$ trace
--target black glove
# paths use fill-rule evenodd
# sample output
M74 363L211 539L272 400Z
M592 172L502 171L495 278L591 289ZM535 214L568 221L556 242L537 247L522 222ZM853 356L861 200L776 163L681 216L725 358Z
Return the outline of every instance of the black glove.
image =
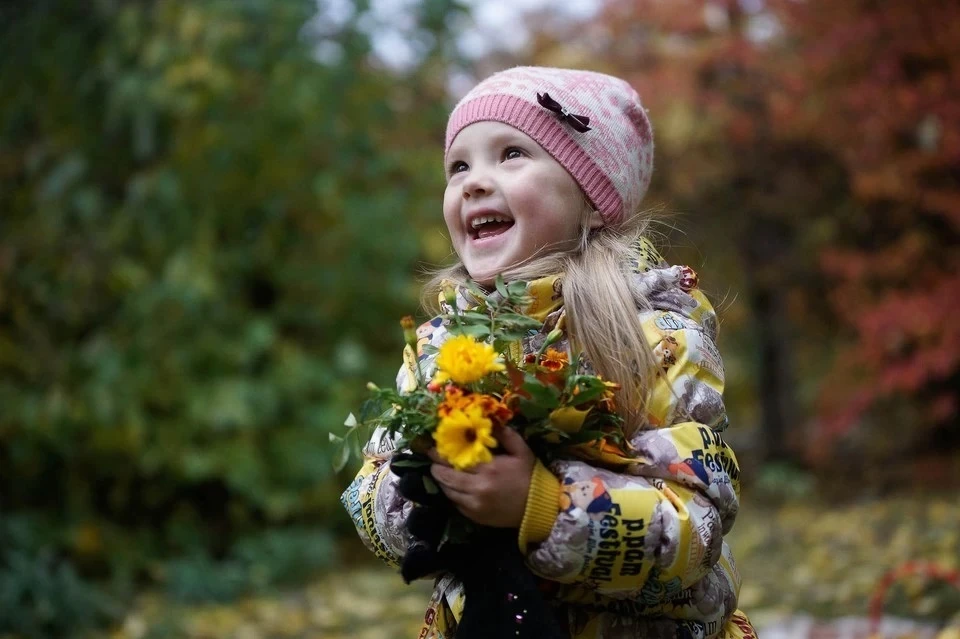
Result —
M463 584L465 597L463 613L456 630L456 639L566 639L570 633L563 631L556 612L547 602L536 577L530 572L517 545L517 529L483 527L478 531L467 552L460 553L452 571Z
M449 572L463 583L465 598L465 607L456 632L457 639L566 639L570 634L563 631L556 615L539 589L538 579L528 569L517 545L517 529L474 526L467 539L440 543L452 517L458 516L450 501L433 481L429 473L430 461L426 456L407 452L395 454L390 469L400 477L398 490L402 496L415 504L404 526L413 538L401 563L401 574L407 583L425 576L440 572Z
M430 459L423 455L405 452L396 454L391 462L391 471L400 477L397 488L400 494L414 505L404 525L413 538L401 562L401 574L406 584L431 574L451 569L449 553L438 550L452 511L452 505L430 476Z

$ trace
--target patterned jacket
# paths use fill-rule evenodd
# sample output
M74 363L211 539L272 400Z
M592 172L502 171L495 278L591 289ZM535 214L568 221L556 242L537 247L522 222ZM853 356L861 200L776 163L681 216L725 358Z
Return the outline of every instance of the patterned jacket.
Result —
M647 425L631 438L631 458L603 454L592 460L570 459L535 465L518 543L532 572L543 579L545 589L558 603L572 639L601 639L679 637L755 637L748 618L736 608L741 579L723 535L731 529L738 511L739 465L720 433L728 426L722 395L724 381L722 360L715 346L717 323L713 308L697 287L696 274L688 267L667 265L648 242L642 241L631 269L634 282L646 295L652 308L638 310L646 337L662 369L648 403ZM364 449L365 463L341 499L365 544L384 562L397 567L409 541L403 526L411 505L396 492L396 477L388 469L395 445L384 431L377 431ZM462 587L450 574L438 577L420 637L452 638L463 607ZM541 332L523 340L524 352L536 352L549 330L565 327L561 278L557 276L531 282L528 289L534 301L527 313L545 321ZM435 369L432 357L407 350L397 381L400 391L413 389L415 357L428 377ZM449 335L438 317L418 329L419 343L439 346ZM457 304L469 307L468 293L461 292ZM554 346L567 347L564 339Z

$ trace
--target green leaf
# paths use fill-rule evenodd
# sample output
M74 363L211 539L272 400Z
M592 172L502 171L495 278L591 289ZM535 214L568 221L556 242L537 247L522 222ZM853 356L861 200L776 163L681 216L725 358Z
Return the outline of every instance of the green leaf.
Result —
M350 455L350 450L345 441L343 442L335 449L333 461L333 467L336 472L340 471L347 465Z
M497 316L497 321L504 326L508 327L512 330L526 330L531 331L539 329L543 326L542 322L532 317L511 313L505 313Z
M472 280L468 280L465 284L465 286L477 299L483 301L485 304L487 301L487 295L482 289L476 282Z
M571 404L575 406L579 406L597 399L606 391L606 387L602 380L595 377L576 375L568 379L567 384L567 388L571 396ZM579 387L577 394L573 396L573 389Z
M423 478L423 484L425 489L428 494L433 495L440 493L440 489L435 482L430 476L424 475Z
M501 336L493 341L493 347L496 352L506 355L509 360L509 353L506 352L512 343L521 338L502 334L498 332Z
M497 291L504 299L508 299L509 295L508 290L505 284L503 279L502 274L498 274L495 280L495 287Z
M527 295L527 282L521 280L517 280L510 283L507 288L510 298L522 297Z
M522 389L526 392L530 394L532 401L545 408L551 410L559 406L560 391L552 386L546 385L541 382L535 377L531 375L526 375Z
M491 320L490 316L486 314L473 311L466 311L461 314L462 319L472 322L476 322L489 323Z
M518 410L521 415L530 420L537 420L546 418L552 410L538 403L525 398L520 398L518 402Z
M487 337L491 334L490 327L486 325L469 325L461 327L459 330L463 334L478 338L483 338Z

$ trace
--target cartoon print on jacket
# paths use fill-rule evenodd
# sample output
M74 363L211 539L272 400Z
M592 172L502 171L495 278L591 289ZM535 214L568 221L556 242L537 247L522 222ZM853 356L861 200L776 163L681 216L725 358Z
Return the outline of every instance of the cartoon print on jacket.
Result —
M675 462L668 465L669 471L673 474L679 476L685 475L693 477L704 483L709 482L709 477L702 462L693 458L687 458L678 463Z
M592 515L600 515L609 510L612 504L610 495L602 481L597 476L588 481L578 482L569 477L565 477L561 488L560 507L561 511L568 511L573 508L579 508Z
M661 369L666 373L670 367L677 363L676 354L679 347L677 340L671 335L665 335L654 349L653 353Z

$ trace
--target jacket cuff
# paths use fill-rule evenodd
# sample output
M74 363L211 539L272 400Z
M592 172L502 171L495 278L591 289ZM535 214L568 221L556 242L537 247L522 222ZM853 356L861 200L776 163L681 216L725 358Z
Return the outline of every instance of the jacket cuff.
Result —
M561 487L559 479L550 472L538 459L534 465L523 518L519 531L518 544L522 553L527 554L528 544L542 542L549 536L559 511L560 491Z

